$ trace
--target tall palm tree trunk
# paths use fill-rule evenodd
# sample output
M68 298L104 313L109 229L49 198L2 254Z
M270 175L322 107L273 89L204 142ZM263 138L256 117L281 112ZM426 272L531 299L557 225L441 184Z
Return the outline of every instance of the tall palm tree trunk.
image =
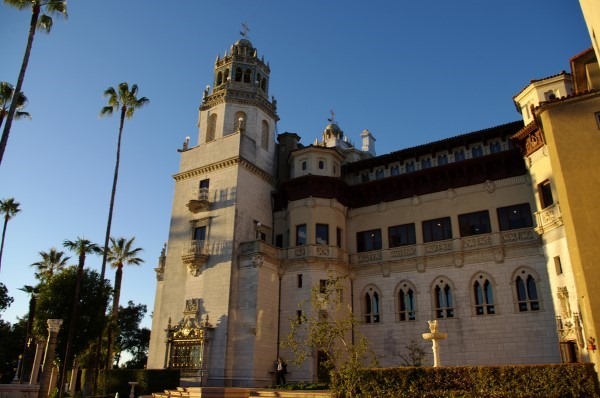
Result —
M101 280L104 280L110 235L116 190L117 185L119 168L120 162L120 154L122 134L124 124L126 109L123 105L121 111L120 124L119 129L117 146L116 159L113 181L111 196L109 207L109 212L103 252L103 256L101 270Z
M40 5L35 3L32 7L32 14L30 24L29 33L24 56L16 85L14 91L13 98L17 98L21 90L29 60L38 20L40 11ZM6 119L6 123L4 127L0 141L0 164L1 164L9 136L12 123L17 107L17 101L12 101Z
M101 268L101 275L100 279L104 280L109 245L110 235L116 190L118 178L118 174L120 162L120 154L122 134L126 112L126 108L124 105L121 109L120 121L117 145L116 159L111 196L109 207L109 212L103 252L103 256ZM112 340L112 329L109 323L108 332L108 340L107 344L108 346L107 355L105 363L105 369L108 369L110 365L110 361ZM99 337L96 356L98 358L100 357L101 347L101 337Z
M106 369L111 369L113 365L112 352L112 344L115 336L118 329L118 312L120 296L120 292L122 280L123 272L123 265L119 264L115 274L114 291L113 303L111 315L111 319L109 324L107 336L107 354L105 366Z
M69 328L67 342L64 359L63 368L60 373L59 394L59 398L63 397L64 384L66 380L66 375L70 367L71 361L70 362L71 351L74 339L78 314L79 301L81 285L85 260L85 253L81 253L79 256L79 262L77 270L75 292L72 313Z
M0 246L0 270L1 268L1 263L4 245L5 239L5 233L7 228L7 224L9 219L9 217L7 214L5 217L2 234Z

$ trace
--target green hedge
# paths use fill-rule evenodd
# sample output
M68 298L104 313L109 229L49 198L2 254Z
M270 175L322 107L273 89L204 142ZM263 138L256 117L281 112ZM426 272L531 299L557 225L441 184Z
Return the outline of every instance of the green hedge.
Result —
M436 397L459 398L498 398L502 397L521 398L566 398L571 397L582 398L600 397L600 389L598 383L598 376L592 364L558 364L536 365L450 367L411 367L362 369L359 373L358 391L343 391L344 386L352 383L345 383L339 376L333 375L331 389L339 397L432 398Z
M149 395L154 392L161 392L167 389L176 389L179 385L180 372L177 370L166 369L158 370L132 369L115 369L106 371L100 371L98 385L98 392L102 392L106 395L114 397L117 392L119 393L119 398L128 398L132 387L127 383L132 381L140 383L135 388L135 396L145 395Z

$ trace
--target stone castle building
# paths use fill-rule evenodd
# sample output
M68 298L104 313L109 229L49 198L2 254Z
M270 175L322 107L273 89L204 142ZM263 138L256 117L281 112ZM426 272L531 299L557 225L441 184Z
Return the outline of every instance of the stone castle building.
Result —
M591 310L577 298L584 294L577 277L579 260L573 261L567 223L563 221L564 203L555 181L558 170L538 116L545 103L578 96L573 75L565 73L533 82L513 99L525 119L378 156L374 137L367 129L360 134L361 146L355 146L333 118L316 143L304 146L296 133L276 134L277 105L269 93L270 67L249 40L242 38L215 62L213 87L205 90L200 108L198 146L184 144L175 185L169 240L159 260L148 368L179 368L183 377L206 385L265 386L273 381L273 363L278 356L290 356L279 345L288 332L289 320L302 315L297 304L309 298L312 287L322 285L331 273L346 277L340 298L360 321L359 331L366 336L383 366L399 366L402 348L412 340L420 342L428 320L438 319L439 328L450 336L441 344L443 365L545 363L595 360L594 354L586 349L595 329L586 326L580 312ZM290 368L290 380L317 381L321 354L314 352L300 368Z

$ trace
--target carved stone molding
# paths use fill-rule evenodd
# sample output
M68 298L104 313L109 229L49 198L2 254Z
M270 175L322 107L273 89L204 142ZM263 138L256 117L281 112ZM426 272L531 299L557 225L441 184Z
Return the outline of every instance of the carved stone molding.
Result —
M200 275L202 271L203 266L207 263L208 258L208 254L200 253L192 253L190 254L185 254L182 256L182 260L185 266L187 267L190 274L195 277Z

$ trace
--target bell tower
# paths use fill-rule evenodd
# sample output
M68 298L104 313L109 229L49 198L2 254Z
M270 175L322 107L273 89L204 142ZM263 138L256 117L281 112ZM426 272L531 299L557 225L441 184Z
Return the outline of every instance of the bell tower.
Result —
M197 146L192 146L187 140L180 150L180 170L174 175L175 185L168 244L157 270L157 285L148 364L148 368L180 368L183 378L202 374L205 385L241 384L243 380L254 380L268 365L259 361L269 361L275 352L267 358L258 354L267 348L275 351L275 308L258 321L259 300L274 302L271 296L262 297L257 280L278 280L262 274L277 272L259 262L241 265L239 256L249 244L271 244L273 225L271 193L276 189L276 148L275 141L277 116L275 98L269 99L270 68L245 35L215 60L213 87L205 88L199 110ZM203 345L201 351L192 340L184 350L165 343L189 322L189 318L182 317L190 303L194 303L194 322L210 322L210 336L197 343ZM178 356L201 352L201 356L182 358Z
M257 147L261 147L266 150L273 146L273 136L269 134L279 119L276 113L276 102L273 97L269 102L269 89L270 67L264 61L264 56L259 59L257 50L247 38L241 38L222 57L218 55L215 62L212 93L208 85L204 92L200 109L198 144L208 143L238 132L253 141Z

